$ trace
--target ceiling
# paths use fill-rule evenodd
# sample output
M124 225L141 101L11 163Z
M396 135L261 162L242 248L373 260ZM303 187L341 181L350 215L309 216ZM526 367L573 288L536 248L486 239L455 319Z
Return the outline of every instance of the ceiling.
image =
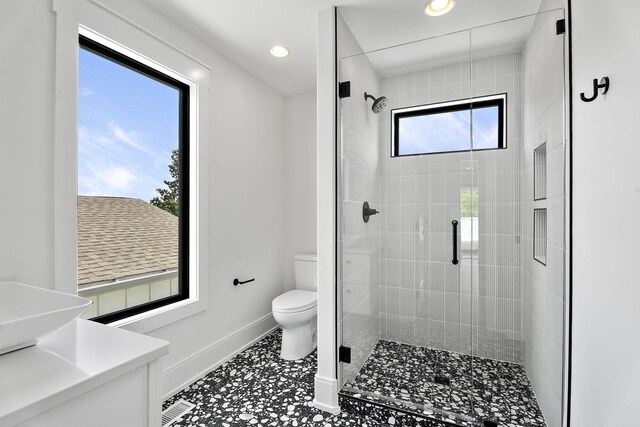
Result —
M469 30L459 31L439 36L423 39L413 42L401 44L388 48L373 50L366 53L367 58L379 77L383 77L445 65L506 53L520 51L524 46L527 40L536 15L527 16ZM353 58L345 58L344 61L351 61ZM552 18L558 16L554 13Z
M318 11L336 4L364 50L368 51L475 27L537 12L540 5L540 0L458 0L455 8L447 15L435 18L421 13L427 0L141 0L149 6L176 23L187 31L285 96L314 90L316 82L316 39ZM277 43L289 48L291 52L287 58L273 58L268 50ZM515 37L529 28L512 28ZM502 37L499 29L491 37L496 40Z

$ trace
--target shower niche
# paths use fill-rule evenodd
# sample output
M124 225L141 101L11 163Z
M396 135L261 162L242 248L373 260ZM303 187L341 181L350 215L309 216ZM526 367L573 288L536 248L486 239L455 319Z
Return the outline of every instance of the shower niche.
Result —
M363 412L386 423L389 416L439 420L461 426L496 425L560 427L562 423L564 351L564 188L565 130L564 35L555 33L556 22L565 18L561 9L365 52L338 7L337 20L337 81L350 81L350 95L338 99L337 121L338 225L338 345L350 354L349 363L339 362L340 403L344 411ZM534 151L545 137L545 200L531 198L540 177ZM545 204L545 241L535 234L533 212ZM379 212L362 221L365 200ZM544 263L536 262L540 246L544 244Z

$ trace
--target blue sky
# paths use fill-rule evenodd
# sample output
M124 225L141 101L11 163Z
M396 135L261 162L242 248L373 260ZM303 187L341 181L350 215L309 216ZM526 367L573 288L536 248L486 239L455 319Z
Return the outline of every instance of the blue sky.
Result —
M79 49L78 181L78 194L131 197L148 201L157 195L156 188L165 188L163 180L171 178L168 169L172 150L178 147L178 129L179 91L173 88L85 50Z
M400 119L399 124L401 139L399 155L435 152L470 150L471 114L469 110L429 115ZM473 149L497 148L498 106L473 109Z

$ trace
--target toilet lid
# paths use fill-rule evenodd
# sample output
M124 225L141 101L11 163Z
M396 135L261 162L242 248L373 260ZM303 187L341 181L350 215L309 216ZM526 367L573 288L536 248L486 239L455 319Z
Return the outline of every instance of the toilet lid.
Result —
M291 290L275 298L272 303L272 309L281 312L300 312L315 307L317 302L317 293L313 291L303 290Z

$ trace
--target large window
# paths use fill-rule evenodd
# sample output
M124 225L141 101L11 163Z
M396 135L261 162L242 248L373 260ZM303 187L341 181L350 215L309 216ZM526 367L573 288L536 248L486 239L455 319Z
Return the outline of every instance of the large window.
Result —
M401 156L457 152L471 150L481 150L506 148L506 94L496 95L464 100L395 109L391 111L392 133L392 157Z
M78 267L78 294L93 300L94 306L83 316L106 324L189 297L188 256L189 222L189 86L160 71L113 50L87 37L79 36L78 120Z

